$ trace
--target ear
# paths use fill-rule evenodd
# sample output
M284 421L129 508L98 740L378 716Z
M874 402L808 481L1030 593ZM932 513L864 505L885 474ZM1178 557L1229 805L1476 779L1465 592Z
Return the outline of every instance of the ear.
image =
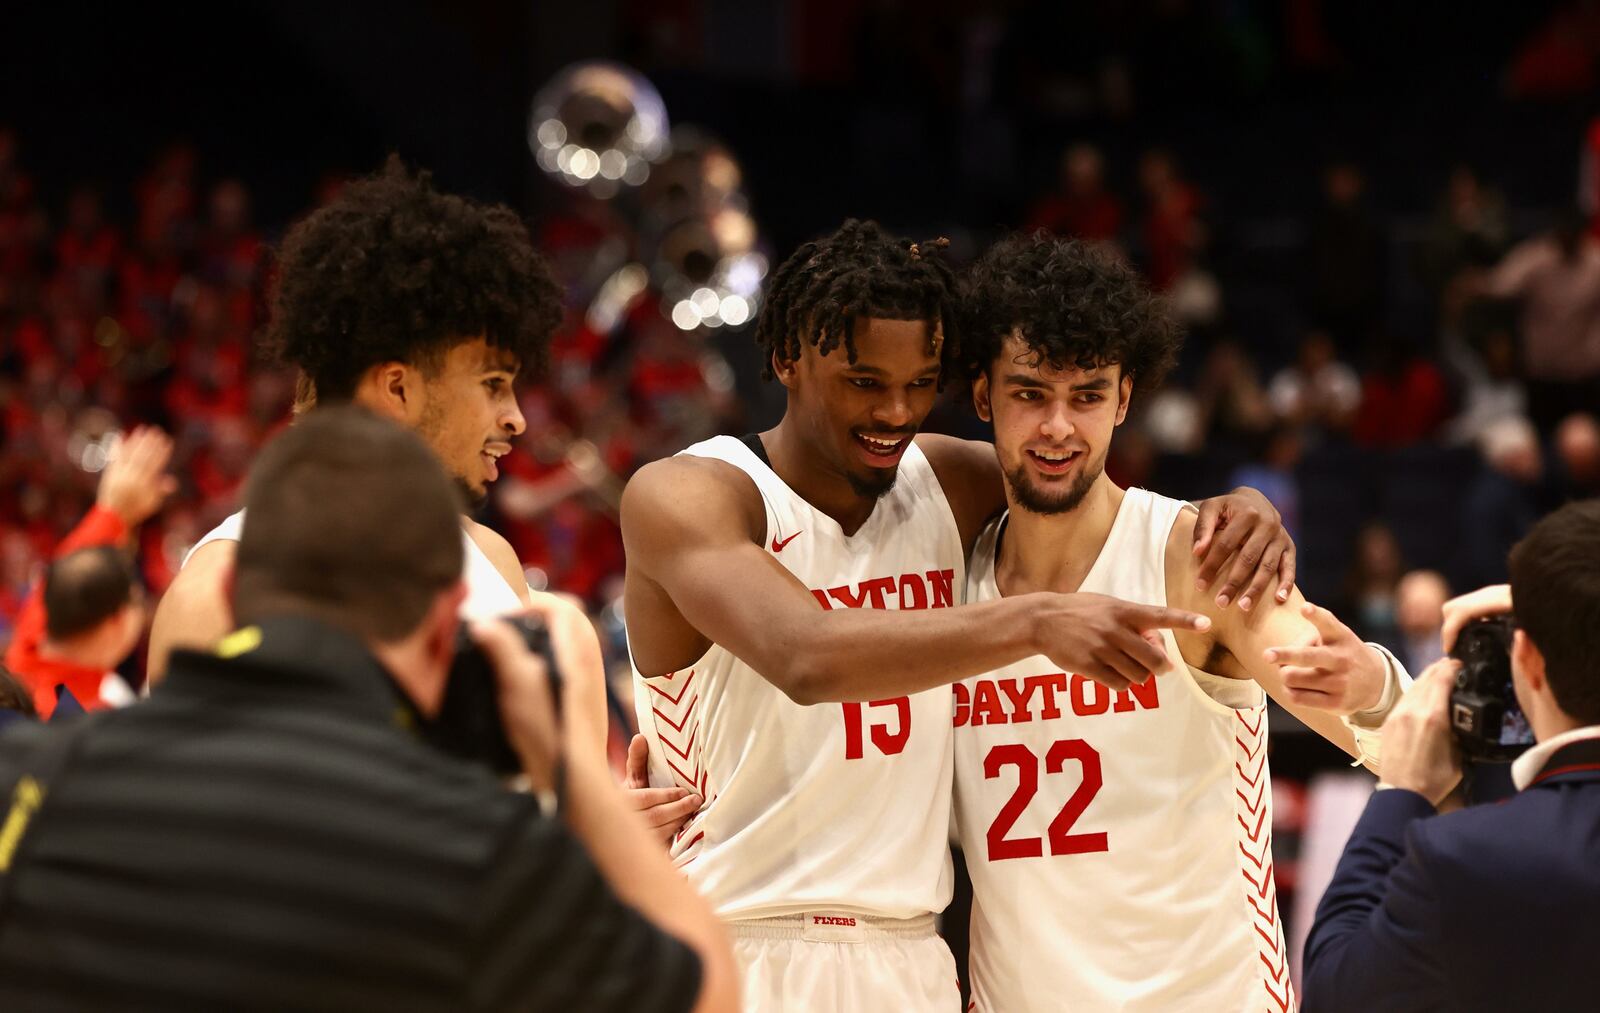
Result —
M368 368L357 387L355 400L372 411L401 423L412 423L420 416L423 398L421 371L399 361L387 361Z
M1516 629L1513 636L1512 648L1513 674L1520 672L1527 688L1535 692L1544 692L1548 684L1544 657L1538 648L1522 629Z
M773 373L782 385L791 390L795 389L797 384L798 360L786 360L781 357L776 348L772 353L771 364Z
M467 589L464 581L459 581L437 596L428 616L429 632L426 648L429 658L447 665L454 652L456 636L460 624L459 613L467 594Z
M1132 375L1124 372L1119 380L1118 395L1119 400L1115 423L1119 427L1124 421L1131 402L1131 395L1133 387L1133 379Z
M987 372L979 374L974 380L972 386L973 405L978 416L985 422L993 422L991 394Z

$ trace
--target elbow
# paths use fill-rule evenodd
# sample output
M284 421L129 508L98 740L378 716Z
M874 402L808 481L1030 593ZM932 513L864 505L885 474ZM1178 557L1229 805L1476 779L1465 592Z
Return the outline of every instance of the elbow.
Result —
M835 683L830 665L824 660L809 653L805 656L784 659L769 678L790 700L801 706L810 706L834 701L832 689Z

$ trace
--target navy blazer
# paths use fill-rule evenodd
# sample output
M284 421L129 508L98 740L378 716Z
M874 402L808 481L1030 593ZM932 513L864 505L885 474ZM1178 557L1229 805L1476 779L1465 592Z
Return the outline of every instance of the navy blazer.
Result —
M1421 795L1399 788L1375 793L1353 833L1318 908L1303 959L1302 1008L1305 1013L1441 1010L1526 1011L1600 1009L1600 739L1587 739L1559 748L1525 790L1502 802L1439 816Z

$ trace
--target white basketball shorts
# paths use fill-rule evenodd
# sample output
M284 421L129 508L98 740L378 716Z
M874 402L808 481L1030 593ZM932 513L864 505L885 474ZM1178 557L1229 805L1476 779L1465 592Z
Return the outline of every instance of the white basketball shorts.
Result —
M875 919L853 914L814 912L796 916L731 922L728 926L741 975L744 1009L758 1013L960 1013L959 985L952 955L943 939L936 934L932 914L907 920Z

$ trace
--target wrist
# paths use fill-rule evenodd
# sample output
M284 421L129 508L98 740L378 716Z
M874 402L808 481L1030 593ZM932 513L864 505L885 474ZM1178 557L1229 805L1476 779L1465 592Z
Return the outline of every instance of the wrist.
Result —
M1367 696L1366 705L1345 717L1346 723L1355 730L1377 731L1402 695L1409 678L1403 666L1387 649L1378 644L1367 642L1369 660L1376 670L1374 678L1376 689Z

